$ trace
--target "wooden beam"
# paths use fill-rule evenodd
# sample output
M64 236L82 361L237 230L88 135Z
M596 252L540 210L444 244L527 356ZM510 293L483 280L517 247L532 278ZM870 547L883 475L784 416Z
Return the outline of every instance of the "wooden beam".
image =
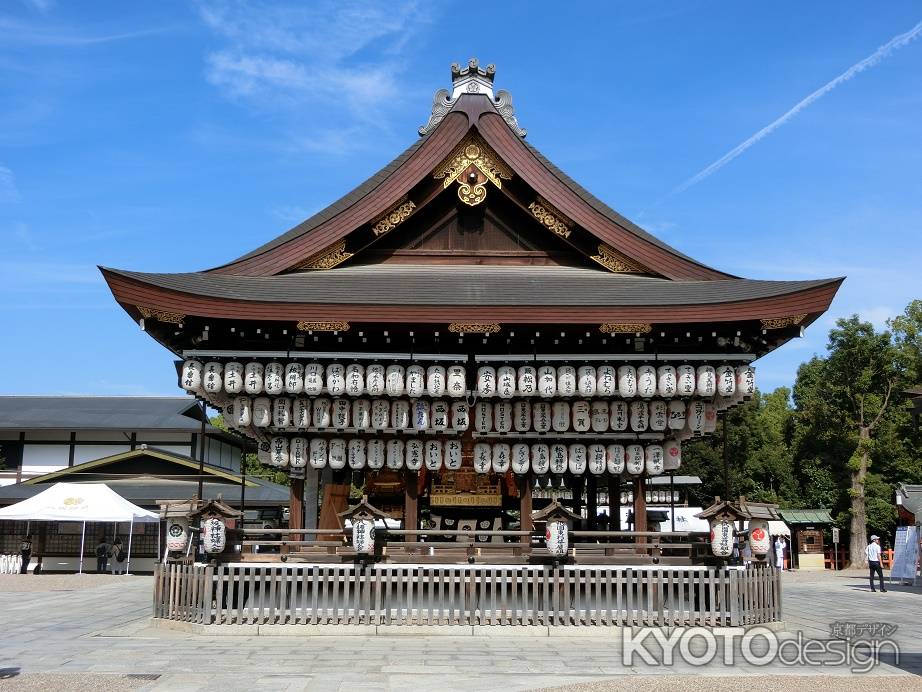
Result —
M529 532L533 531L534 525L532 518L532 474L529 472L519 477L520 513L520 530Z
M633 500L634 522L633 530L640 532L647 531L647 520L644 477L633 478ZM637 544L646 543L646 537L638 536L634 539Z
M303 503L304 485L304 480L299 478L292 478L289 490L289 529L300 529L304 528L304 507ZM288 553L288 546L282 546L281 553ZM290 534L288 540L297 540L296 534Z

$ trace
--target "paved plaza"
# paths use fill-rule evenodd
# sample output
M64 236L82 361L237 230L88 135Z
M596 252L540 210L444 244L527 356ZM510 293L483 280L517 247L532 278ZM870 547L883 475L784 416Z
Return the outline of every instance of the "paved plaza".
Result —
M853 674L848 666L785 666L777 662L763 667L739 659L734 665L725 665L720 657L702 668L678 660L671 666L650 665L637 656L629 666L622 655L622 641L610 631L568 628L565 636L524 636L513 629L496 627L504 636L439 636L437 628L407 628L407 634L387 637L197 635L150 626L151 577L112 577L105 575L0 577L0 606L3 628L0 650L0 690L222 690L488 690L526 690L556 688L571 690L763 690L901 690L922 689L922 588L893 586L887 594L871 593L862 574L783 574L786 638L801 630L805 637L829 639L831 623L881 623L898 626L893 638L902 650L898 665L882 663L864 674Z

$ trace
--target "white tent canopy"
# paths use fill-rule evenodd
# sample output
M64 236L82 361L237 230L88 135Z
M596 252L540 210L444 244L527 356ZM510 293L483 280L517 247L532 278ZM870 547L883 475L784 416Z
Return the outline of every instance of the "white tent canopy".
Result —
M131 522L129 537L126 567L126 574L130 569L130 559L134 522L159 522L159 515L135 505L102 483L57 483L33 497L0 510L0 520L39 521L67 521L82 522L79 571L82 573L86 522Z
M118 494L102 483L57 483L46 490L32 497L0 510L0 519L25 521L32 520L94 522L159 522L158 515L135 505Z

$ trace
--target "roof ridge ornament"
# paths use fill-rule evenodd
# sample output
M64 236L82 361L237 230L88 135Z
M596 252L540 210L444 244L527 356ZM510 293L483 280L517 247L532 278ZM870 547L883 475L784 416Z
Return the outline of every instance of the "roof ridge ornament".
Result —
M451 110L464 94L482 94L488 97L496 110L518 137L526 137L527 131L520 127L515 115L510 92L503 90L497 91L494 97L493 82L496 70L495 65L489 64L485 69L480 67L479 61L475 58L471 58L463 69L458 63L451 64L452 84L452 92L445 89L437 90L433 99L432 110L428 122L417 130L422 137L431 133Z

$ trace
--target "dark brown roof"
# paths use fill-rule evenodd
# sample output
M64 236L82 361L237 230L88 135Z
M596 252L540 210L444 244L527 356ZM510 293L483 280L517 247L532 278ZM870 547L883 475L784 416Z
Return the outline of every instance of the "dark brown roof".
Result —
M700 281L679 281L610 273L594 269L542 266L487 266L465 265L426 266L384 264L343 267L321 272L309 272L267 277L255 277L206 273L143 273L112 269L106 271L157 287L194 295L257 302L402 305L569 305L618 306L707 304L742 301L786 295L837 282L841 279L798 281L770 281L739 279Z

